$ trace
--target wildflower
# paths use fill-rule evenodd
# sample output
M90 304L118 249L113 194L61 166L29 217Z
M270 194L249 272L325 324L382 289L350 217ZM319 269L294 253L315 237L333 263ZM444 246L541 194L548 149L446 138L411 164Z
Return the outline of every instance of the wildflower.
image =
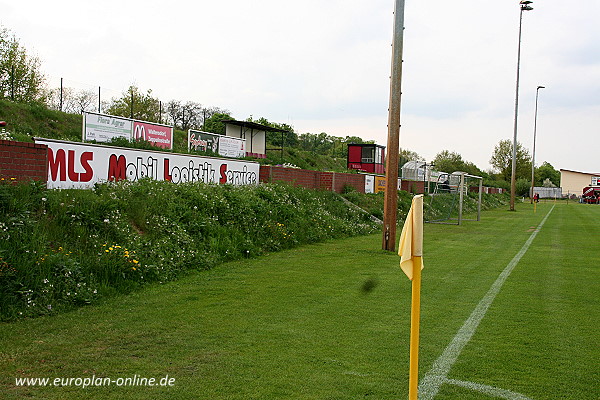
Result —
M108 218L106 220L105 218L103 222L105 223L109 223L110 222Z
M139 261L134 259L134 260L131 261L135 264L138 264L139 262Z
M131 268L133 269L131 270L136 271L136 268L134 267Z
M42 199L41 197L41 201L45 202L46 200L47 202L47 198L43 197Z

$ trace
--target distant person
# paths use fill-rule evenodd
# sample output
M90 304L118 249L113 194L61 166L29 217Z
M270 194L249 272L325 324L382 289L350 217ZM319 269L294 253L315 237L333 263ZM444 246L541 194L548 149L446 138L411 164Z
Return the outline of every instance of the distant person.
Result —
M539 201L539 193L535 193L534 196L534 202L538 203Z

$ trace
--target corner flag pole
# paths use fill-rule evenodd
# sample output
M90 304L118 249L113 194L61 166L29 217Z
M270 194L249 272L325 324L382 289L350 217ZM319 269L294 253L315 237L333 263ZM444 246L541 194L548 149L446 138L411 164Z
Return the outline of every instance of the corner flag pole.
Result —
M415 256L413 259L413 270L412 291L411 314L410 354L409 385L409 400L417 400L418 388L418 365L419 343L420 313L420 300L421 280L422 256Z
M403 227L400 240L398 253L401 257L400 267L412 282L411 309L410 359L409 380L409 400L418 400L418 361L419 339L420 311L421 271L423 267L422 257L423 255L423 195L417 195L412 199L412 204Z

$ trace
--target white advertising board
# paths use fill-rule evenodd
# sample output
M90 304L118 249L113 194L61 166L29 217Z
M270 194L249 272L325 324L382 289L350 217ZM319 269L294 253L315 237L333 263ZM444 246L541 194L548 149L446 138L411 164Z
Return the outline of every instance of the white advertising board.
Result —
M151 151L47 139L35 138L35 143L48 146L48 188L91 188L95 183L127 179L133 181L147 177L157 180L166 180L176 183L200 181L206 183L244 185L255 185L259 183L260 164L253 162L214 158L155 151Z
M241 158L246 156L245 148L245 139L235 138L236 137L219 136L219 145L218 154L225 157Z
M375 185L375 176L373 175L365 175L365 193L374 193Z
M123 137L131 141L132 133L133 121L128 119L93 113L89 113L85 112L83 120L84 125L83 139L85 141L108 142L117 137Z

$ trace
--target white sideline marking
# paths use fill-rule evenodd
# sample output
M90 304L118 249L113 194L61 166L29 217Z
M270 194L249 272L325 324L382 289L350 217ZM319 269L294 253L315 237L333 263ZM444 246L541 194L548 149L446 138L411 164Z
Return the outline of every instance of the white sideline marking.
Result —
M452 384L474 390L488 395L505 399L510 400L533 400L521 394L507 390L502 389L487 385L480 384L472 382L463 381L452 379L446 379L446 383Z
M509 263L502 272L476 307L439 358L434 363L431 369L427 372L422 381L419 385L418 390L420 400L432 400L437 394L441 385L449 382L447 375L451 368L458 358L465 345L469 342L476 330L479 324L484 317L489 307L512 271L526 252L548 218L554 208L554 204L551 209L525 243L521 249ZM517 396L510 399L520 399Z

